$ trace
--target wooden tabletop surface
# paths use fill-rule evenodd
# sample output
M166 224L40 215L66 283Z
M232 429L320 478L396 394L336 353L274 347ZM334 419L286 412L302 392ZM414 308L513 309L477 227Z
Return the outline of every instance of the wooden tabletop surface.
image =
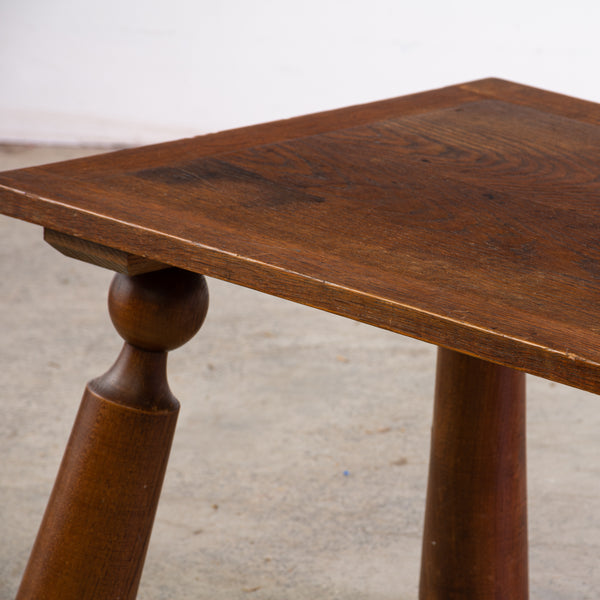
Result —
M492 78L401 98L168 143L0 174L0 212L116 249L253 288L592 391L600 389L600 105Z

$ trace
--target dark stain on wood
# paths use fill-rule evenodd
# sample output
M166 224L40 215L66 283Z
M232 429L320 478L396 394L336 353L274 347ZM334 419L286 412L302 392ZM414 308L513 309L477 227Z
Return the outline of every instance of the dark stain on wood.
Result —
M592 391L600 390L600 329L597 311L600 274L600 247L597 242L600 225L600 108L595 104L499 80L483 80L407 97L154 146L7 173L0 176L0 211L131 255L217 277Z

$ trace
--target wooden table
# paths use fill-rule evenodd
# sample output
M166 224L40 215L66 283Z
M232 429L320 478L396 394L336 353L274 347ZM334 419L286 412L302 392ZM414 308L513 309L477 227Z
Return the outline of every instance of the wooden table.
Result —
M209 300L203 273L433 343L439 349L420 588L421 599L524 599L528 596L525 449L525 371L596 393L600 386L600 322L597 307L600 290L600 106L501 80L489 79L395 99L169 143L0 174L0 212L44 226L46 240L65 254L116 270L109 297L110 314L126 345L108 373L89 383L17 598L102 599L135 598L179 408L165 379L166 352L186 342L201 327Z

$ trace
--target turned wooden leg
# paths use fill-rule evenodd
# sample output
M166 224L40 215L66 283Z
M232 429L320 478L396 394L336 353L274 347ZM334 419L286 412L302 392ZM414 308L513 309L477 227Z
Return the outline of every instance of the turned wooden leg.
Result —
M420 589L420 600L524 600L528 598L528 561L526 493L525 422L525 377L523 373L449 350L439 349L429 476L424 532Z
M126 342L113 368L87 385L54 487L17 596L18 600L132 600L136 595L180 405L169 390L166 377L167 352L183 344L195 334L203 322L208 304L207 286L202 276L176 269L167 269L133 277L121 274L115 275L109 295L109 309L114 325Z

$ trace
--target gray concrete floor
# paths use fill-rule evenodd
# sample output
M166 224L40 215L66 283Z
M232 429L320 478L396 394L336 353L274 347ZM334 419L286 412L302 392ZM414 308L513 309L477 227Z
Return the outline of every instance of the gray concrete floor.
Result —
M183 406L139 595L140 600L263 599L300 600L318 598L393 600L416 599L432 405L435 348L430 345L210 279L211 309L201 333L170 357L170 384ZM116 358L121 344L108 319L105 296L112 273L64 257L42 242L41 228L2 217L0 221L0 382L2 414L0 421L0 598L13 598L49 494L85 382L105 371ZM529 376L528 383L528 432L531 598L543 600L597 599L600 579L600 400L593 395ZM24 147L0 147L0 170L68 158L95 150Z

